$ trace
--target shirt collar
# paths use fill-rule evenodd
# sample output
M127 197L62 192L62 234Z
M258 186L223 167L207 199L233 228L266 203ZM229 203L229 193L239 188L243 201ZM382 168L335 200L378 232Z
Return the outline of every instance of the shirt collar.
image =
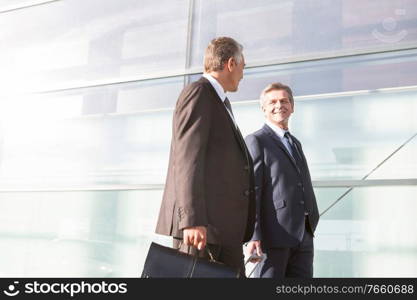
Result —
M210 74L204 73L202 76L208 80L214 88L216 92L222 101L224 102L226 98L226 93L225 93L223 88L219 82L212 76Z
M283 139L285 134L288 131L286 130L285 130L277 126L268 120L265 121L266 125L267 125L282 139Z

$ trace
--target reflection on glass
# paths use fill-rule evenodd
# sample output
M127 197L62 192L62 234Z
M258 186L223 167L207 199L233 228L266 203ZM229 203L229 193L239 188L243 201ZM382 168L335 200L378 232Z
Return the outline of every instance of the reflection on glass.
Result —
M388 49L406 47L417 42L417 31L415 25L417 10L413 3L396 0L364 1L358 2L353 0L337 1L322 0L318 1L287 1L259 0L242 2L237 0L229 1L221 0L211 1L197 0L195 4L193 31L194 46L192 60L193 65L199 66L203 63L198 59L203 56L205 45L216 36L232 36L244 45L247 61L252 64L261 61L278 59L285 60L295 57L313 57L319 55L331 55L347 51Z
M1 268L0 276L9 277L139 277L141 272L150 242L153 241L167 245L171 244L170 239L154 234L154 231L162 195L162 191L121 191L117 192L19 193L0 193L0 264Z
M315 95L319 94L363 90L371 90L383 88L408 86L417 85L417 50L411 50L391 53L376 54L320 60L268 66L264 67L250 68L245 69L244 77L241 82L237 93L232 93L228 96L231 101L242 101L258 99L261 91L269 84L273 82L282 82L291 86L295 96Z
M415 136L417 129L416 130L416 132L410 136L410 140L401 150L394 154L394 156L387 161L377 170L368 178L370 179L388 179L417 178L417 156L415 155L417 152L417 136ZM415 118L413 122L417 122ZM417 128L417 124L413 127ZM398 145L399 147L402 145Z
M23 128L24 132L19 132L12 128L5 128L2 151L1 174L1 184L3 188L45 187L50 188L55 186L68 187L83 185L108 184L122 183L127 184L162 183L166 170L171 129L171 112L155 112L157 113L95 118L86 118L65 120L45 123L29 123Z
M417 237L415 233L417 229L417 223L414 217L414 213L417 209L415 198L417 187L413 186L406 187L380 187L356 188L330 210L322 216L316 232L315 249L315 277L417 277ZM345 190L339 189L323 189L315 189L320 211L339 196Z
M60 1L2 14L0 21L0 27L9 29L0 32L0 44L8 46L1 49L0 62L0 79L2 83L3 93L5 88L11 92L16 90L51 89L58 87L72 85L85 85L98 80L110 80L129 79L133 76L147 75L151 72L171 71L175 69L183 70L185 66L186 40L188 17L188 0L174 1L162 0L157 2L148 0L144 1L128 0L121 1L107 0L73 0L71 1Z
M49 2L58 1L62 1L60 0L0 0L0 12L4 12L10 10L20 8L24 8L28 6L46 3Z
M76 90L58 93L34 95L23 98L8 99L0 104L0 187L5 188L56 187L69 187L82 185L113 184L142 184L146 183L159 184L163 183L165 177L171 132L172 109L166 110L157 108L174 106L183 83L182 77L116 85L107 87Z

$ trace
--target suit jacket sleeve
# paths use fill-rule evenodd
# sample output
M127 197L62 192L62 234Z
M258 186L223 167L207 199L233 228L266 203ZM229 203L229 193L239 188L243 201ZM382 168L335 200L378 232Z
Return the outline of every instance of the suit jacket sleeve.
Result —
M255 199L256 207L255 224L254 233L251 240L262 240L261 226L260 221L261 213L261 203L263 191L264 171L264 165L263 152L261 148L258 140L255 135L250 135L246 137L245 141L253 161L255 182Z
M174 160L175 195L180 216L179 221L179 229L181 230L187 227L196 226L208 226L205 193L205 181L206 151L210 129L213 100L209 98L203 86L196 85L192 85L183 91L177 104L174 116L173 129L173 139L175 139Z

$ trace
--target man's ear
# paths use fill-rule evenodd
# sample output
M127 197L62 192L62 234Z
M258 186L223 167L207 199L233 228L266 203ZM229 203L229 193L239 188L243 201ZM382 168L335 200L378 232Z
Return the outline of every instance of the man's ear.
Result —
M234 69L236 65L236 61L235 61L234 57L230 57L226 63L225 62L225 66L229 72L230 72Z

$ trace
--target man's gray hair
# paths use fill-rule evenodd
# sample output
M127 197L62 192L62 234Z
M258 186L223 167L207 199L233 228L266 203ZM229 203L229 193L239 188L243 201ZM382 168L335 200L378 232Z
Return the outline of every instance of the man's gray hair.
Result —
M206 73L214 71L222 71L225 62L226 63L232 56L235 60L237 64L241 63L243 57L242 56L243 46L230 37L219 37L212 40L207 47L205 52L204 61L204 70Z
M282 90L286 91L289 97L289 99L292 105L294 106L294 101L292 91L290 87L286 85L279 82L275 83L272 83L267 86L261 93L260 98L260 104L262 108L265 100L265 95L269 92L273 90Z

